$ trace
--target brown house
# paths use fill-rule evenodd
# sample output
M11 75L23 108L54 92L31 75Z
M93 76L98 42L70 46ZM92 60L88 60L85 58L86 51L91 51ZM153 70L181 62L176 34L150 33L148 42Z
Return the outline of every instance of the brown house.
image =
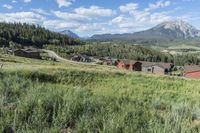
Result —
M133 71L141 71L142 69L142 63L138 61L128 60L119 60L117 63L117 67L121 69L125 69Z
M83 62L92 62L91 58L85 55L76 54L72 56L71 59L72 61Z
M10 49L12 50L8 50L8 53L12 54L16 56L24 57L31 58L40 59L41 58L39 50L35 49Z
M195 66L197 65L191 66L192 65L188 66L185 66L184 69L184 77L194 79L200 79L200 66Z
M171 74L172 70L172 68L175 66L171 63L163 63L149 62L142 62L142 70L143 72L147 72L156 74L163 75Z

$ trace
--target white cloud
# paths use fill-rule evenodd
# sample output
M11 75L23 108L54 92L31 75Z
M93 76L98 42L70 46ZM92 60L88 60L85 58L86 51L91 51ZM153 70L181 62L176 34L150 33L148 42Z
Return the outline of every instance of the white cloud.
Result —
M138 4L136 3L129 3L125 5L123 5L119 7L120 11L126 13L124 12L136 11L134 10L138 9Z
M151 27L162 22L171 20L174 17L172 17L169 15L167 15L171 12L152 12L152 10L159 8L165 7L170 5L170 2L168 1L159 1L154 4L149 4L148 8L144 8L143 10L139 10L139 5L135 3L131 3L124 5L120 6L119 8L121 12L126 13L127 13L128 11L129 15L125 14L121 14L117 17L111 20L110 23L110 24L115 26L114 30L115 29L117 29L120 31L114 31L118 33L123 32L121 33L129 32L133 32L143 30Z
M76 30L75 28L75 31L80 32L88 32L95 31L93 32L98 33L99 31L99 33L103 31L101 30L105 30L105 29L102 23L94 23L90 24L84 24L80 25Z
M12 5L5 4L1 7L3 7L7 9L12 9L13 8Z
M77 8L73 11L76 11L74 12L80 15L82 15L90 17L106 17L111 16L115 14L115 10L114 12L113 10L100 7L96 6L91 6L88 8L83 7Z
M71 5L73 3L69 0L56 0L57 3L59 8L63 7L67 7Z
M153 10L160 8L166 7L171 5L171 2L170 1L166 1L161 0L159 1L155 2L157 3L150 3L148 9L147 7L146 11Z
M37 9L31 9L33 12L44 15L49 15L51 14L46 11L40 8Z
M71 29L75 29L79 27L81 25L79 23L69 22L67 22L63 20L47 20L43 22L44 27L56 30Z
M96 6L92 6L88 8L82 7L74 9L72 12L51 11L56 17L58 17L58 20L54 20L46 21L42 24L46 27L52 28L58 30L69 29L75 31L80 34L83 35L81 34L85 33L84 36L87 35L96 33L100 33L101 31L105 31L105 27L108 23L104 24L101 22L106 20L103 19L103 17L108 17L108 18L114 15L115 15L116 12L110 9L108 9ZM98 20L98 22L95 21Z
M85 22L83 23L98 19L100 20L102 20L98 18L103 17L109 17L115 14L115 11L111 10L112 9L107 9L96 6L91 6L90 8L86 8L82 7L74 9L74 12L66 12L56 11L52 11L53 14L60 19L65 20L69 22Z
M17 3L17 1L16 0L12 0L12 3Z
M46 19L46 18L38 14L31 12L17 12L15 13L0 13L0 21L3 22L19 22L26 23L39 24Z
M30 0L24 0L24 3L30 3L32 1Z
M59 18L69 21L84 21L90 19L86 16L80 15L81 14L72 13L57 11L52 11L55 15L56 16Z
M150 16L150 22L155 25L156 24L162 23L162 22L171 20L172 18L172 17L167 15L167 14L164 13L166 12L162 12L160 13L155 13Z

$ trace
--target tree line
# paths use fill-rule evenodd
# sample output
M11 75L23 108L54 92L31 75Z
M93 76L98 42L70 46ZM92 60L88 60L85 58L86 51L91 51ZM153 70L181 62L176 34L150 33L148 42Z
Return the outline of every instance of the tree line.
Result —
M165 53L160 52L150 48L143 47L139 45L121 44L108 43L106 44L98 42L94 43L89 43L84 45L78 46L63 46L49 45L44 45L44 48L52 50L59 54L61 56L66 58L70 58L73 54L83 54L88 56L99 57L105 57L107 56L119 59L125 59L136 60L154 62L164 62L173 63L176 65L196 64L200 64L200 60L197 55L190 54L182 55L173 55Z
M0 25L0 44L1 48L3 46L7 47L12 46L18 47L29 46L33 46L41 48L45 44L63 45L61 46L69 45L78 45L83 44L83 42L77 39L74 39L66 35L61 34L56 32L53 32L42 27L38 25L31 25L24 23L7 23L1 22Z

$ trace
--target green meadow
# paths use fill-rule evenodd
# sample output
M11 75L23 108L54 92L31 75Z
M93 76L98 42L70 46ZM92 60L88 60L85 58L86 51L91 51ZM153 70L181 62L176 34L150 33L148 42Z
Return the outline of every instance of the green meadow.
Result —
M36 60L11 56L5 55L0 55L0 64L3 64L3 68L0 71L0 132L31 133L55 133L59 132L98 133L171 133L196 133L200 132L200 81L188 80L174 77L160 76L142 73L132 72L121 70L114 67L74 63L70 62L62 63L57 62Z

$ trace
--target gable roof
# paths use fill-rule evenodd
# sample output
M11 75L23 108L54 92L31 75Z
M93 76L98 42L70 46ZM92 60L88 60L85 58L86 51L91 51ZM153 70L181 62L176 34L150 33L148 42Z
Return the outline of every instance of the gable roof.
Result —
M142 65L142 67L150 67L156 64L154 63L156 62L153 62L141 61Z
M196 65L187 65L189 66L184 66L185 72L188 73L193 72L200 71L200 66Z
M165 69L170 69L171 68L173 64L171 63L157 63L154 65L157 65Z
M164 69L170 69L171 68L173 64L172 63L168 63L156 62L148 62L142 61L142 67L147 67L158 66Z
M28 49L12 49L8 51L13 52L21 51L27 53L38 53L40 51L36 49L26 48Z

